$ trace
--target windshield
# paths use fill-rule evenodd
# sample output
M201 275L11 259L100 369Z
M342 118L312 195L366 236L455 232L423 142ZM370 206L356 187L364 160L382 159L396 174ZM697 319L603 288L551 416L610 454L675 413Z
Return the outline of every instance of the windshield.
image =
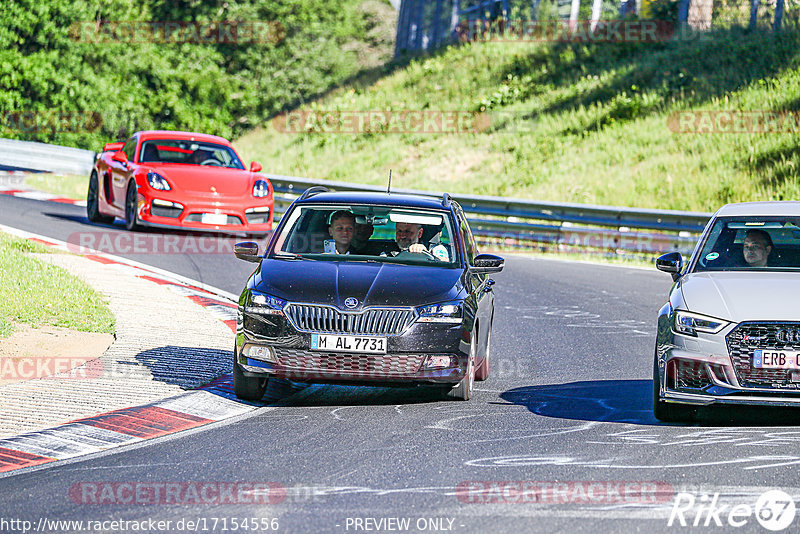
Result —
M738 217L734 218L721 218L716 221L709 233L706 241L696 260L693 272L714 271L729 271L800 270L800 218L774 217Z
M213 143L184 140L148 140L143 142L140 155L140 163L150 162L173 163L212 166L240 169L245 168L233 150L226 146Z
M296 208L286 215L289 219L276 239L269 257L278 258L304 258L322 261L370 261L413 264L424 264L442 267L459 267L461 261L453 232L453 226L449 212L387 206L338 204L334 205L304 205Z

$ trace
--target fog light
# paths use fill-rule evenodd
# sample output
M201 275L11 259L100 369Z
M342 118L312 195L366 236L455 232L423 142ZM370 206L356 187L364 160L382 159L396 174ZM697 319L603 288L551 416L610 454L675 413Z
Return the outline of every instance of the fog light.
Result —
M273 349L271 347L258 345L247 345L242 352L248 357L258 360L271 362L275 363L276 361Z
M443 369L453 367L457 367L458 363L456 357L444 355L429 355L426 360L424 367L426 370Z

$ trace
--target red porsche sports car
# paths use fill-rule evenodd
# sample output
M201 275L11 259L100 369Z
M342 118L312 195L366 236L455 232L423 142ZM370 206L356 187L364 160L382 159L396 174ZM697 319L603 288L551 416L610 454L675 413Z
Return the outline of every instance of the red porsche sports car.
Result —
M254 161L247 170L230 142L218 136L176 131L139 131L124 142L108 143L96 161L90 177L87 198L87 215L91 222L112 223L116 217L123 218L129 231L141 225L190 229L262 233L271 230L274 206L273 189L268 179L258 173L263 167Z

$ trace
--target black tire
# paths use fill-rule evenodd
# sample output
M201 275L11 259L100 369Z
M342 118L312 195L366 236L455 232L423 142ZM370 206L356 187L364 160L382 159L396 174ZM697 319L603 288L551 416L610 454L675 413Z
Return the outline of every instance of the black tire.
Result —
M91 173L87 194L87 217L90 222L97 223L109 224L114 221L114 217L103 215L99 210L99 182L96 170Z
M477 335L474 335L470 348L470 353L466 371L466 376L455 386L448 392L447 396L452 399L462 401L467 401L471 399L473 393L475 376L475 360L477 349Z
M260 378L246 377L238 364L234 360L233 367L233 380L234 392L238 399L253 401L259 401L265 394L268 382L268 377ZM237 353L234 350L234 355Z
M139 226L138 223L138 196L135 182L131 181L126 192L125 211L125 225L126 229L133 231L137 230Z
M654 358L653 373L653 406L654 416L659 420L665 422L691 422L695 420L697 416L697 409L691 406L665 402L659 399L660 389L660 377L656 358Z

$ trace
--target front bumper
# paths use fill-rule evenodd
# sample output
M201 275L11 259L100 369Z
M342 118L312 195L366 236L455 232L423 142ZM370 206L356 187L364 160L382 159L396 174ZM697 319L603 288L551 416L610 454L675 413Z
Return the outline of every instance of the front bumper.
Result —
M387 354L364 354L344 352L311 350L311 333L297 330L284 315L260 315L245 313L240 307L237 327L235 360L246 377L276 376L299 382L402 386L429 384L453 386L466 376L470 347L470 334L461 325L413 322L401 335L387 335ZM255 358L245 353L251 346L268 347L271 356ZM431 369L425 366L434 357L450 360L447 367Z
M657 346L656 363L660 386L659 397L663 402L702 406L707 406L716 404L770 406L800 406L800 382L775 384L770 387L748 387L742 384L727 349L725 335L738 325L733 325L719 334L688 339L684 336L673 333L668 343L662 343Z
M146 190L140 187L138 197L138 220L142 225L156 227L243 233L265 233L271 231L274 214L274 200L271 196L259 199L246 197L240 199L222 198L205 199L191 198L180 198L167 192ZM225 216L225 221L215 224L204 222L204 214L212 214L216 216Z

